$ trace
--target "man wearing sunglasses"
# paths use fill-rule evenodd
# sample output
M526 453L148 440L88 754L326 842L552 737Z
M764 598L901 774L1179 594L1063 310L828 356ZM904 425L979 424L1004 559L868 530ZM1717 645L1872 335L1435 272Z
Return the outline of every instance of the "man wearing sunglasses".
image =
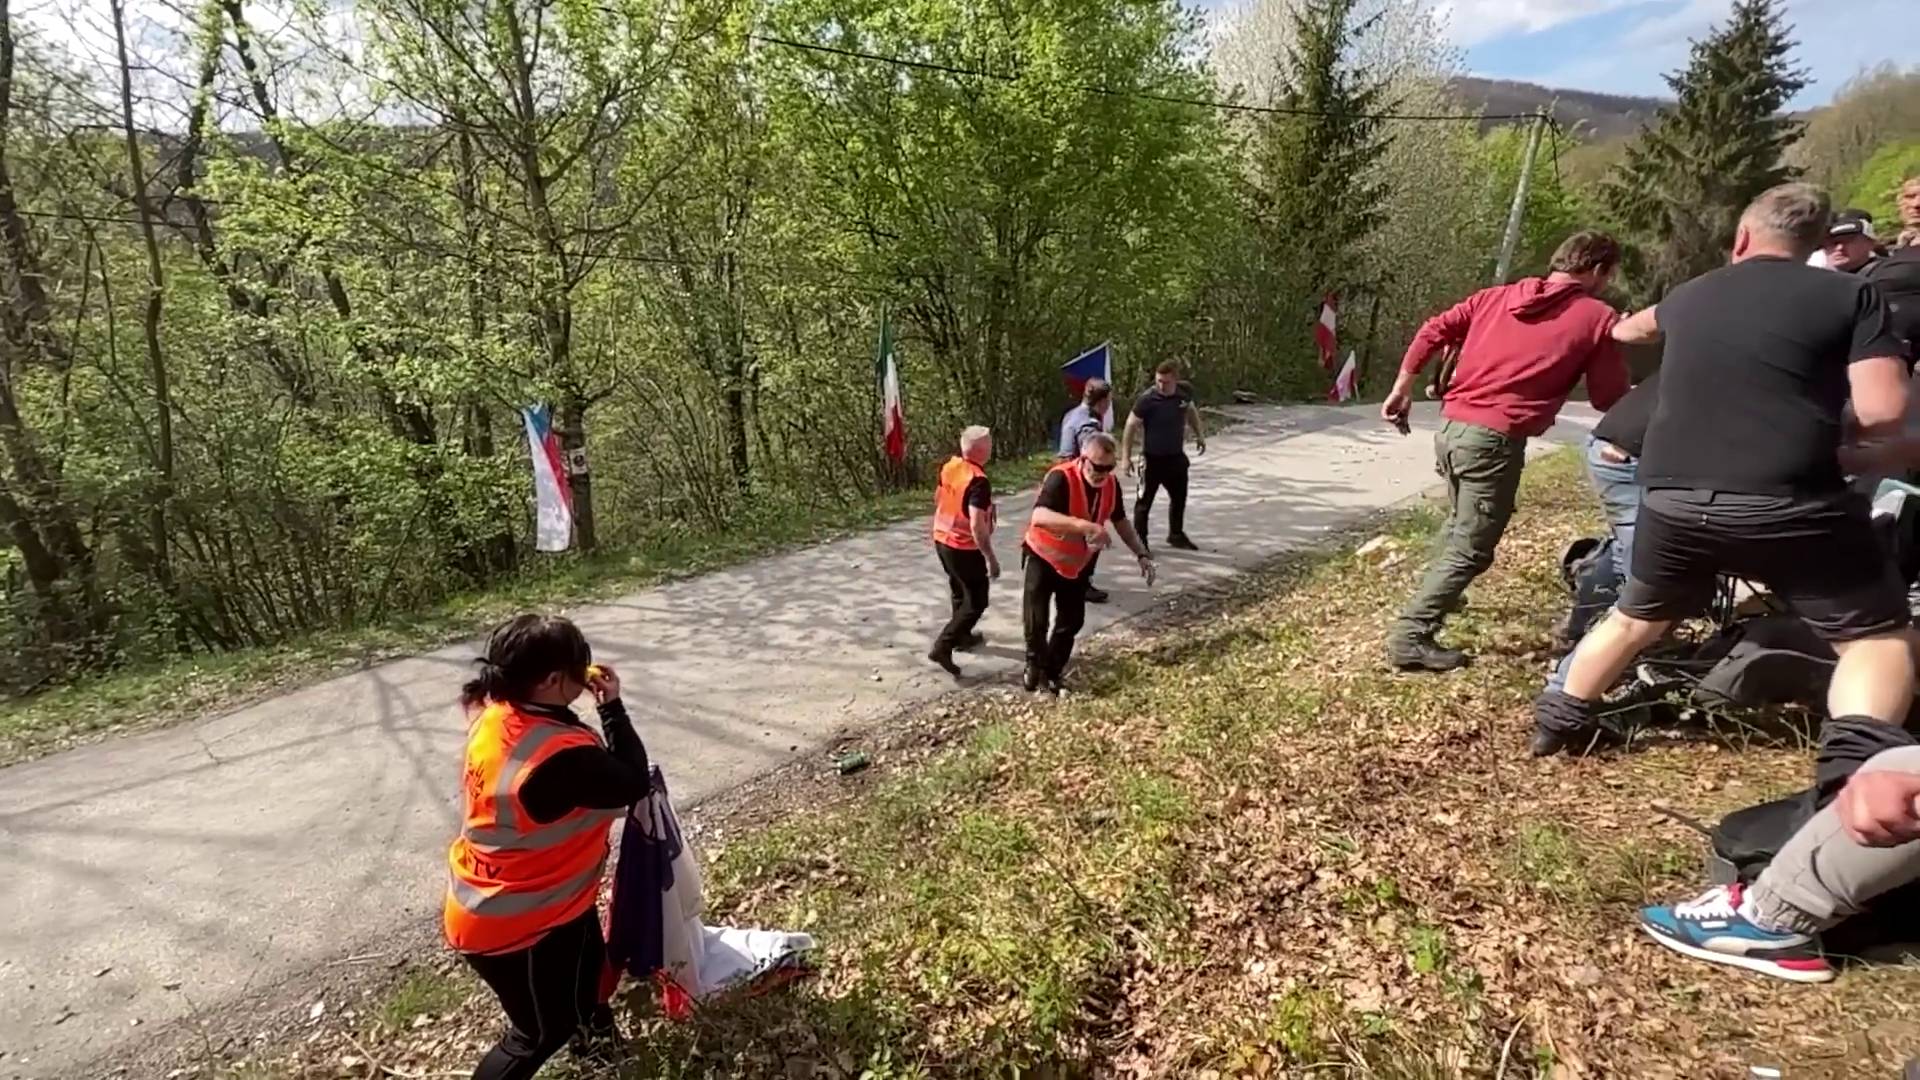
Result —
M1112 436L1100 431L1089 435L1081 444L1079 456L1055 466L1042 483L1023 542L1023 616L1026 646L1025 689L1057 695L1077 636L1084 622L1090 564L1096 553L1110 545L1109 524L1139 561L1141 573L1151 586L1156 570L1144 544L1124 515L1115 516L1123 498L1115 472L1119 447Z

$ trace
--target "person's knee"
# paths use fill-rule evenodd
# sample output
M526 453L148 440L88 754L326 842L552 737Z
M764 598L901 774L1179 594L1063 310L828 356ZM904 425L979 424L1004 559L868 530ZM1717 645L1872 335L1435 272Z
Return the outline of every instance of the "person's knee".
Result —
M1084 625L1084 610L1079 610L1061 612L1054 625L1054 634L1062 636L1071 637L1077 635Z
M1860 766L1858 772L1903 772L1920 774L1920 745L1895 747L1878 752Z

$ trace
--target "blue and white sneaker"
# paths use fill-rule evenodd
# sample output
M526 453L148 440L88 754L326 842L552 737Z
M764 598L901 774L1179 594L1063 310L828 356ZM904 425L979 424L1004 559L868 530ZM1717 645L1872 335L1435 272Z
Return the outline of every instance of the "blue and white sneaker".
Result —
M1807 934L1769 930L1757 925L1742 911L1743 887L1739 884L1714 886L1697 898L1669 906L1652 906L1641 909L1640 924L1653 940L1677 952L1701 960L1738 967L1787 980L1806 983L1828 982L1835 978L1835 970L1823 954L1816 939Z

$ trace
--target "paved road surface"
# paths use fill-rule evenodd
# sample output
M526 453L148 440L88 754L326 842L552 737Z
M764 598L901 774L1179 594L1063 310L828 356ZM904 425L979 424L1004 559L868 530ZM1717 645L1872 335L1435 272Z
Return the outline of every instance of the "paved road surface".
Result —
M456 827L455 790L464 723L451 701L476 646L471 642L341 677L221 716L74 750L0 772L0 1077L87 1075L84 1062L195 1008L221 1005L331 959L379 948L384 937L437 919L445 845ZM572 611L601 656L622 669L632 712L679 798L690 804L818 747L840 731L952 688L922 657L930 634L944 616L945 589L922 522L914 521ZM1194 465L1188 530L1205 550L1189 554L1162 548L1161 595L1232 574L1432 487L1432 406L1423 406L1412 439L1383 427L1368 409L1253 408ZM1010 679L1019 664L1017 569L999 585L982 628L992 642L967 673ZM1109 559L1099 574L1116 602L1089 610L1089 633L1146 607L1150 598L1122 559ZM1003 498L1001 552L1011 567L1031 495ZM1572 438L1592 416L1582 409L1558 434Z

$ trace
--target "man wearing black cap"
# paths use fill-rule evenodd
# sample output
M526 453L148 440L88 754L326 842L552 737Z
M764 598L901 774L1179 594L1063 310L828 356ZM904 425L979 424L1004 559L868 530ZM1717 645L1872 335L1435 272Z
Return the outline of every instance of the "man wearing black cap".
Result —
M1881 256L1870 215L1857 209L1848 209L1837 213L1828 231L1823 251L1827 268L1841 272L1864 275Z

